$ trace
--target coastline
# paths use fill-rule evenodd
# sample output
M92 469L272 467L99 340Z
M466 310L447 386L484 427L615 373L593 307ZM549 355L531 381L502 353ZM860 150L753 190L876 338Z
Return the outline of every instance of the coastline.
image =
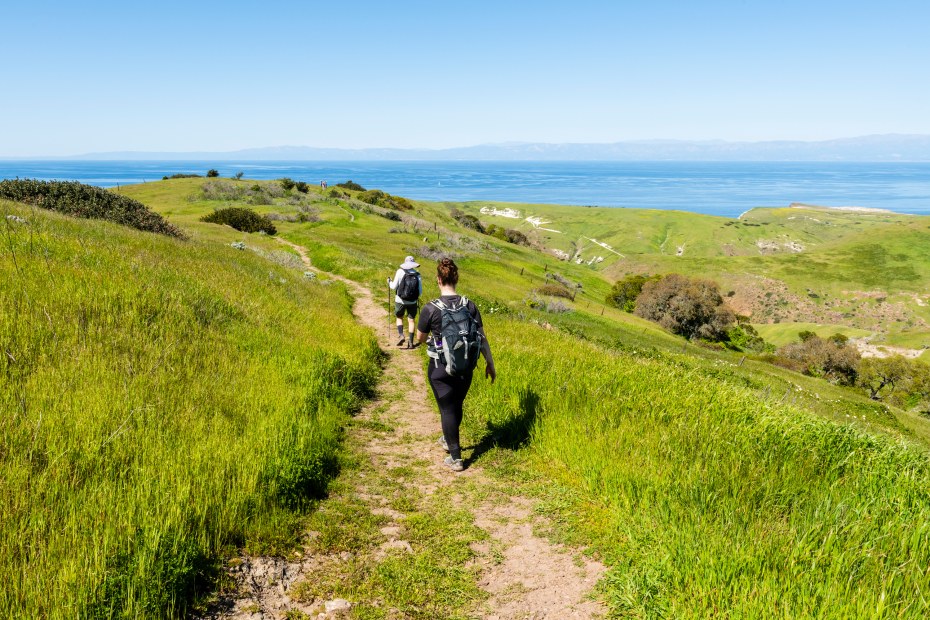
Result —
M330 185L350 179L369 188L376 188L411 199L438 202L468 202L607 207L679 211L736 218L753 208L782 208L793 204L814 205L818 208L875 209L904 214L930 214L930 163L672 162L602 162L421 161L399 162L341 161L260 161L218 162L206 160L166 161L0 160L0 178L34 178L46 180L74 180L103 187L113 187L150 182L177 173L202 173L216 167L224 178L242 171L247 179L263 180L287 177L317 185L325 179Z

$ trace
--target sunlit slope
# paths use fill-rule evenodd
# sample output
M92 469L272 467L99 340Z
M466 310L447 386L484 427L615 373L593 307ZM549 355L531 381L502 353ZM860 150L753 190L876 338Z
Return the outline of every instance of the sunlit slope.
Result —
M322 493L331 475L342 422L373 384L377 374L377 349L371 334L355 324L344 288L306 280L301 270L282 267L254 253L203 240L180 241L99 221L77 220L0 201L0 448L0 617L182 617L215 570L217 559L230 544L270 552L295 536L297 512Z
M646 354L655 349L700 359L710 369L723 365L734 370L725 373L726 380L759 386L774 395L832 419L919 440L930 438L930 425L918 415L888 409L856 393L761 362L743 359L741 354L685 345L681 339L670 335L652 323L605 306L603 300L610 283L597 265L590 266L560 261L543 251L511 244L464 228L450 218L447 204L416 202L414 211L400 213L404 221L394 221L364 210L363 204L349 200L333 201L311 191L305 198L319 213L319 222L275 221L281 235L308 248L315 265L364 281L376 292L381 290L385 304L392 298L384 283L405 255L412 254L424 263L423 271L429 276L431 259L424 257L424 250L450 252L463 269L459 290L478 300L485 314L503 312L589 340ZM249 246L264 247L277 245L270 238L258 235L244 235L229 228L200 222L198 218L218 207L241 203L205 200L200 188L206 181L202 179L184 179L126 187L121 190L178 222L195 238L221 237L246 241ZM526 302L554 271L571 283L581 284L573 300L557 299L573 311L565 313L549 313L530 308ZM297 207L279 200L279 204L250 206L263 214L297 214ZM432 277L425 277L426 297L438 294ZM594 213L593 208L553 207L555 211ZM715 227L722 219L684 213L698 222L711 221ZM660 212L641 212L657 218L666 216ZM605 209L604 218L618 209Z
M599 267L556 262L544 252L503 243L463 229L449 218L447 206L420 202L404 223L393 222L347 201L317 201L318 223L280 222L282 234L309 247L317 265L365 280L378 289L403 255L432 245L454 253L463 267L462 290L480 298L498 360L500 379L493 387L478 379L465 416L470 438L513 451L510 466L541 482L556 511L563 515L561 534L596 547L613 569L605 590L614 612L639 617L708 617L725 609L746 617L922 617L928 609L915 592L926 592L930 472L926 454L927 424L923 419L869 401L857 393L734 354L691 346L625 314L605 309L598 298L608 283ZM543 313L523 303L553 270L582 285L568 313ZM180 187L176 194L151 205L162 212L174 208L195 235L214 235L195 219L219 204L185 198L196 191ZM288 211L284 204L255 207L268 214ZM242 235L249 245L266 240Z
M560 526L562 535L596 545L613 568L606 582L607 599L614 613L624 617L706 618L718 615L803 618L924 617L930 610L923 594L930 590L930 462L925 452L879 435L864 433L847 424L836 424L784 403L762 385L741 385L734 367L601 347L506 319L490 319L489 328L495 339L500 376L495 386L477 380L464 415L474 439L494 437L503 447L522 448L517 464L557 482L560 492L546 494L567 519Z

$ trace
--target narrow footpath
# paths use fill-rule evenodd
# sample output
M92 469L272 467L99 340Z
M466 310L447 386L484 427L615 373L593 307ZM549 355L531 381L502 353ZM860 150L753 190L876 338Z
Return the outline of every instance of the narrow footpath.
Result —
M235 585L208 618L348 618L353 616L395 618L480 618L491 620L587 619L604 617L605 608L591 598L593 588L604 572L604 567L575 550L553 543L535 533L551 526L534 511L533 501L514 494L483 470L480 459L457 475L441 465L445 454L436 441L441 434L437 410L425 378L423 352L394 347L395 331L388 331L388 316L366 287L339 276L318 272L347 285L355 299L353 311L359 322L374 330L387 357L375 398L354 418L345 438L356 466L344 470L312 520L304 550L288 558L244 557L233 560L229 574ZM422 562L399 562L406 554L417 558L462 559L451 568L425 570L425 575L407 573ZM307 268L315 271L303 247L278 238L301 256ZM396 589L409 606L391 606L389 595ZM439 583L433 593L423 589L423 581ZM454 578L464 575L473 592ZM338 599L332 594L339 591L352 593Z

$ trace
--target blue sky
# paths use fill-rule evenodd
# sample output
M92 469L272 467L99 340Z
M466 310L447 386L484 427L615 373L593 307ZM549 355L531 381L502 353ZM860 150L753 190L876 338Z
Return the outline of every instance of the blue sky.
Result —
M116 150L220 150L279 145L335 147L446 147L505 141L604 142L638 139L815 140L878 133L930 133L930 2L754 2L653 1L491 2L237 2L10 2L4 2L0 43L4 87L0 93L0 156L54 155Z

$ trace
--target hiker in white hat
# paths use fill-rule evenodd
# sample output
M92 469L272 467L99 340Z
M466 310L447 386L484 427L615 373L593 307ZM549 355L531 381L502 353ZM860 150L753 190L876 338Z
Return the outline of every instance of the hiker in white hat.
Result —
M422 293L422 278L417 270L419 263L415 262L413 256L407 256L396 272L393 280L388 278L388 285L391 290L396 291L394 312L399 340L396 346L402 346L407 341L407 348L413 348L417 346L414 341L415 319L419 309L419 298ZM403 320L405 313L408 318L408 334L405 340Z

